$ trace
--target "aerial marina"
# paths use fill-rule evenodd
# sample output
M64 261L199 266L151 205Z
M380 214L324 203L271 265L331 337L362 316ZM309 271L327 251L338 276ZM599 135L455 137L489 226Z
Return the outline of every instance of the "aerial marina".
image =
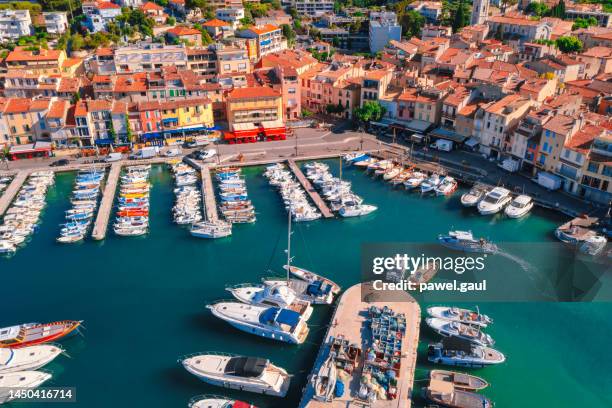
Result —
M114 198L116 218L113 225L114 235L147 235L146 240L125 240L127 247L155 242L161 223L167 222L171 238L180 240L179 250L204 246L175 224L185 225L192 234L204 227L228 225L230 233L218 241L220 245L252 239L258 224L272 222L288 240L280 274L271 277L262 264L259 273L244 263L238 276L226 274L225 286L207 297L206 321L206 325L223 334L224 342L213 342L216 352L200 352L180 358L181 368L212 387L201 390L217 394L232 390L226 396L197 396L197 386L182 403L195 407L220 405L233 401L261 406L284 406L272 399L292 398L291 406L343 406L349 401L383 407L419 405L424 401L435 404L462 407L489 406L508 397L489 393L485 384L500 382L500 377L460 371L467 367L498 367L501 372L519 356L504 349L509 339L490 334L488 327L507 324L494 313L486 317L477 310L448 305L422 306L414 299L398 303L372 297L364 301L359 284L342 291L338 283L354 283L354 279L325 268L304 268L293 265L296 248L301 266L306 258L301 235L334 223L325 219L301 183L282 163L254 169L223 166L211 169L213 203L224 221L208 219L200 172L190 164L176 161L167 165L141 165L121 166ZM383 163L378 167L358 166L362 159L372 164L385 161L363 155L345 158L339 178L333 175L339 160L297 163L339 220L371 201L370 188L431 206L451 200L458 202L452 211L477 217L479 203L485 201L495 206L495 217L512 229L512 223L530 222L540 210L522 194L493 194L494 186L476 186L470 192L457 186L455 177L440 174L435 184L433 174L398 162ZM70 180L58 175L68 190L60 199L63 233L78 237L92 225L104 187L105 171L89 168L78 171ZM482 222L474 221L473 231L450 230L452 223L437 229L431 240L442 247L468 252L495 254L498 249L491 241L477 238L485 228ZM23 186L38 195L18 194L14 203L19 208L30 201L37 210L53 180L48 173L33 173ZM296 366L274 348L308 350L311 359ZM405 183L414 178L432 181L433 189L408 188ZM191 342L174 350L174 357L203 349ZM421 360L432 370L421 387ZM382 217L380 201L372 201L372 216ZM149 206L153 194L165 194L165 201L154 201L156 207ZM359 225L371 226L377 222L370 217L362 217ZM112 235L102 242L119 250ZM44 223L36 237L37 246L46 232ZM435 367L442 363L458 371L444 371ZM575 222L591 231L597 224ZM512 206L524 214L507 213ZM253 226L240 227L232 224L244 222ZM229 292L234 300L220 300ZM433 271L426 279L438 279ZM209 229L206 237L216 238ZM308 213L320 215L309 220ZM282 242L274 257L281 254ZM294 379L295 371L305 371ZM41 385L33 379L31 387Z

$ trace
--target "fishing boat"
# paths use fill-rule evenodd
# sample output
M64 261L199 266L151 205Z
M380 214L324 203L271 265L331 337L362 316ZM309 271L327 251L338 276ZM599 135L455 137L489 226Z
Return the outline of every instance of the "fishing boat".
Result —
M475 325L483 327L486 327L494 321L488 316L472 310L454 307L436 306L427 308L427 313L432 317L471 325Z
M499 250L496 245L488 241L483 238L475 239L471 231L463 231L458 230L454 231L449 231L448 235L439 234L438 241L444 246L451 249L467 252L486 253L495 253Z
M353 153L348 153L343 156L343 160L344 160L349 163L352 163L367 159L371 156L364 153L359 152L355 152Z
M19 348L41 344L58 340L74 332L81 325L82 321L76 321L68 320L43 324L33 323L18 325L0 329L0 348Z
M371 165L379 161L378 160L378 159L371 157L370 157L363 160L355 161L353 163L354 166L361 168L367 168Z
M527 215L534 205L534 201L530 196L526 195L519 195L511 201L504 211L507 216L511 218L519 218Z
M0 376L6 373L28 370L35 370L46 365L64 352L59 346L44 344L20 348L0 348Z
M489 383L485 380L479 377L473 375L451 371L441 370L430 370L430 379L452 383L456 389L468 391L480 391L489 386Z
M245 284L232 287L226 288L236 299L246 304L259 305L264 305L290 309L299 313L306 321L310 318L313 309L309 302L299 299L294 290L285 283L267 285L263 284Z
M320 282L331 287L331 292L335 295L339 294L341 290L340 286L329 279L310 271L303 268L298 267L291 265L288 269L291 274L296 277L306 282L311 283L315 283ZM287 269L286 264L283 268Z
M191 399L188 404L188 408L258 408L251 404L241 401L230 399L220 396L214 396L204 395L202 396L198 396Z
M327 359L323 363L319 369L318 373L313 376L311 380L313 385L314 395L313 397L315 400L328 402L333 399L337 378L337 368L335 358L335 354L330 351Z
M37 388L50 379L52 375L48 373L39 371L22 371L18 372L13 372L0 375L0 404L8 402L16 398L17 391Z
M426 399L440 406L451 408L489 408L493 406L491 401L483 395L468 391L457 389L452 382L448 382L435 379L431 379L429 383L428 387L424 388L424 395Z
M504 188L500 187L495 187L494 189L487 193L483 199L477 204L478 211L483 215L488 215L497 213L503 209L512 199L510 191Z
M456 180L453 177L447 176L442 179L442 180L439 185L434 188L436 195L449 195L453 193L457 188L458 184Z
M205 222L200 222L193 225L190 231L191 235L198 238L209 238L213 239L226 237L232 235L232 224L227 222L221 221L203 221Z
M305 320L299 313L293 310L273 307L251 305L235 302L219 302L206 307L217 317L238 329L258 336L284 342L295 344L300 344L304 342L308 334L309 330Z
M469 192L462 195L461 198L461 204L466 207L473 207L477 205L484 197L487 194L488 190L486 186L477 184L471 188Z
M390 169L383 173L383 180L388 181L393 179L400 174L403 169L402 167L398 166L397 166Z
M440 184L442 180L438 174L434 173L420 184L420 189L422 194L428 193L434 191L436 187Z
M457 321L451 321L439 318L433 318L431 317L426 319L426 323L432 330L445 337L455 337L472 342L473 343L482 346L490 346L495 343L491 336L481 331L479 327L473 327L467 324L461 323Z
M595 235L590 237L583 241L579 248L580 252L584 253L584 254L592 256L596 256L600 254L606 248L607 244L607 237L600 235Z
M440 343L430 344L428 350L428 361L439 364L463 367L478 368L498 364L505 362L506 358L502 353L492 348L480 346L464 340L452 337L454 338L443 338Z
M274 365L267 359L255 357L235 356L217 353L206 353L186 357L180 361L186 370L203 381L212 385L243 391L273 396L284 397L288 390L290 383L290 377L285 370Z

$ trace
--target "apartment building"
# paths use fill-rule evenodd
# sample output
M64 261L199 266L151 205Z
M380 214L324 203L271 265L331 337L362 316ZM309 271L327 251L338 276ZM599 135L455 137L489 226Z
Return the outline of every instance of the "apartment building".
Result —
M238 36L245 38L254 39L255 41L256 50L255 54L258 59L268 54L281 51L287 48L287 42L283 37L281 28L268 24L269 25L252 27L240 32ZM248 42L246 46L250 46Z
M55 34L60 35L64 33L68 29L69 25L67 17L67 12L44 12L43 15L46 29L49 34Z
M85 16L85 23L88 29L93 32L105 31L109 22L113 22L121 13L121 7L118 5L109 1L87 1L82 3L82 9Z
M74 135L80 145L84 146L107 145L114 142L113 132L118 136L122 136L127 114L127 105L125 102L112 100L79 100L74 107L74 124L75 128Z
M240 24L240 20L242 20L245 16L244 7L237 7L235 8L220 8L215 11L215 15L217 19L225 22L229 24L234 30L238 28Z
M50 141L50 135L46 127L45 117L51 103L51 99L41 99L33 100L25 98L12 98L6 100L4 107L3 117L6 122L6 128L8 132L8 141L10 145L18 145L32 143L38 141Z
M369 31L369 40L370 52L375 53L384 49L387 44L392 40L401 41L401 34L402 28L398 23L396 14L392 12L370 12Z
M474 135L480 145L481 152L492 157L500 157L501 153L510 150L511 135L513 134L514 129L522 118L534 104L534 102L518 94L510 94L497 101L483 105L476 114L474 124Z
M425 18L428 23L434 24L438 22L442 14L443 7L441 2L433 1L425 1L419 0L409 4L407 7L408 10L412 10L417 12Z
M190 27L182 26L176 26L166 31L167 35L171 38L179 42L186 42L190 46L202 46L202 39L201 32L198 30Z
M141 42L134 45L124 46L113 49L104 48L96 50L94 65L94 71L98 74L120 73L149 72L159 71L164 67L175 66L179 68L186 68L188 60L187 55L187 49L184 44L174 45L166 45L159 43Z
M0 41L5 41L18 39L20 37L32 34L31 33L32 27L32 23L29 10L16 10L4 9L0 11Z
M59 76L71 78L84 73L83 60L79 58L67 58L65 51L61 50L53 50L41 49L37 51L29 51L22 47L17 47L9 53L5 59L6 68L8 72L16 72L21 73L25 71L35 74L47 76Z
M587 138L592 137L587 159L582 169L583 176L576 193L586 199L604 204L609 204L612 199L612 135L608 127L603 129L597 126L586 130Z
M492 16L487 19L486 23L489 27L489 32L494 34L500 31L505 40L518 40L519 42L532 41L542 39L550 39L552 34L552 28L551 24L538 20L533 20L527 17L507 16Z
M291 0L291 6L296 9L299 14L310 16L319 16L323 14L329 13L334 11L334 0Z
M4 83L3 96L11 98L49 98L56 97L64 99L71 100L76 92L80 90L82 78L78 76L74 78L70 78L57 76L49 76L32 73L28 71L10 71L5 74Z
M236 88L227 95L227 120L230 131L225 133L224 138L230 143L254 142L258 140L283 140L286 136L282 97L278 91L268 87L247 87L243 88Z
M223 75L231 73L250 73L252 70L251 63L246 49L233 46L226 46L219 44L216 49L218 72L219 75Z
M204 48L197 47L193 48L188 46L187 51L187 69L193 71L198 74L205 75L214 75L218 73L218 67L216 51L212 47Z
M602 4L576 3L568 3L565 8L565 17L570 20L595 18L597 21L600 27L604 27L608 28L612 27L612 13L605 12Z

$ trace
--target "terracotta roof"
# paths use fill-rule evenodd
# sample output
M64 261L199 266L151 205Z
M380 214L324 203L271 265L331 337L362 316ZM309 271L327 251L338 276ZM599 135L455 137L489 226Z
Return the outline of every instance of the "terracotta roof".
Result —
M139 7L141 10L146 11L150 10L153 11L163 11L163 7L162 7L155 3L151 2L147 2L145 3Z
M279 27L271 24L266 24L266 25L259 27L251 27L247 30L249 30L259 35L260 35L272 32L280 29Z
M120 6L111 2L97 2L96 5L98 9L120 9Z
M198 30L193 28L182 26L177 26L173 28L166 32L177 36L194 35L201 35L201 32Z
M612 58L612 48L609 47L597 46L589 49L585 51L581 54L580 55L589 57L604 58Z
M594 139L598 136L605 132L605 129L599 126L587 124L587 125L573 135L570 139L566 141L564 147L568 148L572 150L577 151L584 154L588 153L590 147Z
M114 54L114 50L111 48L98 48L95 53L96 53L97 56L113 56Z
M557 114L551 118L551 120L546 123L543 127L548 130L561 135L566 135L570 132L573 127L575 122L575 118L565 115Z
M518 94L512 94L508 95L500 100L495 102L484 109L486 111L490 113L497 114L501 114L505 108L513 104L520 103L522 99L524 101L528 101L524 97Z
M67 58L63 61L62 66L63 67L69 67L81 64L82 62L83 64L83 59L79 58Z
M217 19L212 19L202 24L202 26L209 27L221 27L230 26L230 24L224 21Z
M70 92L76 92L79 90L80 84L80 78L61 78L58 89L56 90L59 92L65 93Z
M249 87L245 88L236 88L228 94L228 99L242 99L263 98L280 97L280 93L270 88L266 87Z
M20 47L16 47L13 51L9 53L5 60L6 62L25 61L54 61L59 59L62 51L58 50L49 50L41 49L39 53L35 54L34 52L30 51L25 51Z
M41 99L33 100L26 98L9 98L6 103L5 113L23 113L31 111L38 111L48 109L50 103L50 99Z
M516 25L537 26L544 23L536 20L532 20L528 18L511 17L505 16L491 16L493 17L488 17L487 21L490 21L496 23L512 25Z
M47 118L58 119L59 119L63 118L66 112L68 104L69 103L65 100L60 99L53 102L47 114Z

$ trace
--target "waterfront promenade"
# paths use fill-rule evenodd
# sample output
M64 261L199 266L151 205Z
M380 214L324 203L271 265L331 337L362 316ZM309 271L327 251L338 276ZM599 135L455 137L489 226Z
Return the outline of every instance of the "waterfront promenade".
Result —
M330 341L335 337L343 336L351 343L359 345L362 350L362 354L343 396L338 398L334 398L331 402L313 400L313 389L311 381L307 382L299 407L304 408L335 408L358 407L383 408L410 408L412 401L412 394L419 336L421 314L420 305L407 293L395 294L391 297L394 301L386 301L383 293L374 292L369 283L360 284L348 288L341 296L331 320L331 324L326 334L314 364L312 374L317 373L328 355ZM397 398L392 400L378 400L373 403L357 399L363 367L363 360L371 341L371 330L365 327L368 322L367 310L371 306L376 306L380 308L387 306L397 313L403 313L406 318L406 335L402 342L401 355L401 373L398 379L398 389ZM402 295L403 299L397 298Z
M287 162L289 167L296 177L301 184L304 189L318 208L322 215L326 218L332 218L335 216L333 214L316 190L314 188L310 182L305 176L299 167L294 160L290 159Z
M23 170L18 172L0 198L0 216L2 216L9 207L18 192L30 173L30 170Z

